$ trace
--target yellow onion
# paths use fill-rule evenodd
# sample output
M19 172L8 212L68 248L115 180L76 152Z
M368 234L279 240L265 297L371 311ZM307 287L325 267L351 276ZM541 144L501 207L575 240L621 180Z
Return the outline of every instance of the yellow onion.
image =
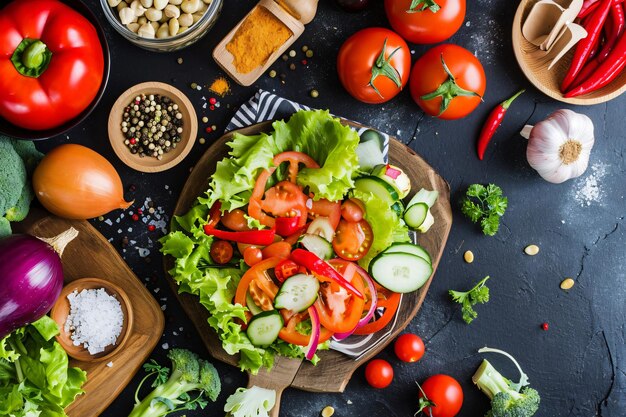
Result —
M88 219L103 215L115 209L126 209L133 203L124 201L122 182L114 167L101 155L86 147L74 144L66 144L58 147L49 152L42 160L33 174L33 188L38 199L47 210L58 216L69 219Z

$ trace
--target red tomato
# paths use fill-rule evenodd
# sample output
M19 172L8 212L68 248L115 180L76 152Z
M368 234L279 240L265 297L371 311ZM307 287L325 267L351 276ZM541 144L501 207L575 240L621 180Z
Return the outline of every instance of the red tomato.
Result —
M233 255L233 249L232 245L228 242L221 240L214 240L211 245L210 252L210 256L215 262L219 264L223 264L228 263L232 259Z
M332 227L336 229L338 225L341 218L341 206L340 202L331 202L326 199L321 199L317 201L313 201L312 206L309 213L313 219L319 216L327 217Z
M19 0L10 3L0 11L0 116L20 127L35 130L44 130L59 126L78 116L95 98L102 83L104 72L104 54L95 28L86 18L60 1L52 0ZM23 64L16 67L10 59L17 50L16 58Z
M425 347L422 340L419 336L408 333L399 336L394 345L394 350L397 357L404 362L418 362L423 356L425 351Z
M225 227L234 231L245 231L250 230L248 223L245 217L245 212L240 209L237 209L224 213L221 218L221 222Z
M466 10L466 0L424 0L418 3L415 8L411 8L413 0L385 0L385 10L390 23L393 29L406 40L411 43L424 44L439 43L449 38L458 31L464 21Z
M406 85L409 76L411 60L410 51L405 41L393 31L383 28L369 28L360 31L351 36L342 46L338 55L337 67L340 80L346 90L356 99L366 103L383 103L395 97Z
M351 261L359 260L366 254L371 246L373 239L373 233L369 223L365 220L355 223L341 220L335 234L332 243L334 251L340 258Z
M253 266L260 262L263 258L262 252L260 248L254 246L250 246L245 249L243 253L243 258L245 263L249 266Z
M382 359L374 359L367 364L365 371L365 377L370 386L381 389L386 387L390 385L393 379L394 374L393 369L390 364L386 361Z
M420 411L431 417L453 417L458 414L462 406L464 396L460 384L453 378L447 375L440 374L429 377L421 386L421 390L419 394L420 400Z
M288 258L291 252L292 248L290 244L284 241L280 241L271 244L262 249L262 253L263 259L274 257Z
M486 78L484 70L478 59L469 51L459 46L451 44L442 44L431 49L418 59L412 70L410 88L413 99L427 114L444 119L458 119L466 116L474 110L480 103L486 87ZM442 60L444 61L451 74L446 73ZM443 101L444 95L451 95L451 99ZM441 88L446 91L436 91Z
M342 216L346 221L353 222L358 222L362 220L364 215L364 211L361 205L356 202L357 200L350 199L352 200L347 200L342 204L341 208L341 212Z
M276 266L274 270L276 277L280 282L284 282L288 278L298 273L299 267L294 261L288 259L281 262Z

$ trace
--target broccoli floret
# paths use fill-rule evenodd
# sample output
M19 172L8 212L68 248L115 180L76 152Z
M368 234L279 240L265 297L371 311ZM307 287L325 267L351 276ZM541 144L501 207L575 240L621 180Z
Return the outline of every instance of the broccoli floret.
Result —
M215 402L221 389L221 384L216 370L213 365L199 358L196 354L184 349L173 349L167 354L172 363L172 370L161 366L154 361L143 366L149 373L140 383L135 395L136 404L129 417L162 417L174 412L182 410L195 410L198 406L203 410L207 404L206 397ZM156 388L142 400L137 397L143 383L151 376L156 376L155 380L151 386ZM198 393L192 398L189 394L194 391Z
M491 410L487 413L485 417L532 417L538 411L540 400L540 395L535 389L528 387L528 378L514 358L507 353L497 349L483 348L478 352L491 352L503 354L511 359L517 367L521 375L519 383L513 382L504 377L486 360L483 361L472 378L473 382L491 399Z
M33 142L31 141L9 139L15 151L19 155L23 162L26 168L28 175L31 176L34 170L44 156L41 152L37 151ZM0 140L6 139L6 137L1 137L0 135Z
M23 220L27 216L29 211L30 205L34 197L34 194L29 181L24 186L21 194L19 199L15 205L7 210L6 215L5 214L6 219L12 222L18 222Z
M12 233L11 227L9 222L6 218L2 217L0 217L0 238L2 238L11 235Z
M27 181L27 172L24 164L22 160L11 144L10 140L0 138L0 215L4 215L8 209L13 207L18 201L22 191Z

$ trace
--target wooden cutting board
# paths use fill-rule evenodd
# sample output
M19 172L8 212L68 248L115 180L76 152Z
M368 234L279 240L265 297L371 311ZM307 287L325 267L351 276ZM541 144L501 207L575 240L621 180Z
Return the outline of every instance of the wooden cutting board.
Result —
M65 284L80 278L93 277L105 279L123 288L130 300L135 319L128 338L123 348L108 360L97 362L83 362L70 358L70 366L80 368L87 372L87 381L83 387L86 393L80 396L65 410L69 417L95 417L101 414L127 385L146 360L160 339L164 328L164 316L160 306L109 242L93 227L87 221L65 220L41 211L33 210L28 218L17 226L16 232L29 234L39 237L53 237L73 226L79 233L77 237L67 245L62 258ZM106 365L112 361L112 368Z
M387 339L357 360L336 351L324 351L319 353L321 360L316 367L307 362L277 356L274 367L269 371L263 369L256 375L250 375L249 386L255 385L277 391L277 403L270 415L278 417L282 391L288 386L312 392L343 392L355 370L365 362L377 354L405 328L413 318L421 306L433 277L420 290L403 296L403 301L398 311L395 325ZM436 270L444 249L452 223L452 213L450 205L450 191L448 183L424 160L407 146L392 138L390 142L389 157L390 163L401 167L411 179L413 187L412 194L421 188L439 191L439 197L432 209L436 224L425 234L419 235L418 242L431 254L433 270ZM199 195L205 192L218 161L227 156L228 148L224 145L231 140L234 132L229 132L213 144L196 164L183 189L174 211L174 215L182 215L186 213ZM195 326L208 349L215 358L231 365L238 366L239 357L230 355L224 351L217 335L210 327L207 322L209 315L207 310L199 304L197 297L189 294L178 294L177 285L170 276L169 282L186 312ZM251 135L272 131L271 122L266 122L235 131L245 135ZM174 266L171 256L164 259L166 272ZM364 126L342 119L343 123L359 129Z

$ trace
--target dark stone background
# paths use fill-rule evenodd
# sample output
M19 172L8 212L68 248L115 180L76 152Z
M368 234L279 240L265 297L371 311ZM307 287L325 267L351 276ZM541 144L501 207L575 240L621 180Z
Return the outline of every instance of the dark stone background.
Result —
M543 397L539 416L626 416L626 302L625 168L624 97L597 106L573 108L591 117L596 127L596 143L588 170L583 177L555 186L544 181L526 164L524 140L516 134L527 121L537 122L557 108L570 107L544 97L525 80L512 53L510 30L517 3L509 0L469 0L466 23L450 41L470 49L481 59L489 79L484 103L466 119L446 122L424 116L406 91L384 106L364 105L351 98L339 84L335 68L337 49L348 36L362 27L388 26L380 0L371 1L368 11L352 15L339 10L331 0L321 0L318 16L295 45L297 70L292 72L280 59L272 68L287 74L285 85L264 75L252 88L233 87L232 94L220 100L222 106L214 111L202 110L208 90L194 91L188 86L192 81L206 86L221 72L211 58L211 50L257 1L250 0L226 1L218 24L205 38L186 50L168 54L151 53L133 46L109 27L96 0L87 1L105 26L111 49L111 77L105 96L90 118L66 135L37 144L44 151L66 142L85 144L104 155L116 166L128 190L126 195L141 204L148 196L169 215L192 166L219 133L203 134L208 144L197 144L183 163L168 172L150 175L136 172L123 165L112 151L106 134L108 112L119 94L136 83L153 80L168 82L183 90L197 106L198 117L207 116L220 133L237 107L261 88L381 129L412 145L452 185L454 224L444 255L424 305L407 330L419 334L426 343L427 355L418 364L402 364L388 347L380 356L393 364L396 378L387 390L370 389L360 368L343 394L312 394L289 389L283 396L281 416L317 416L325 405L334 405L337 416L412 416L417 407L416 383L437 372L453 375L464 386L465 400L460 416L471 417L482 416L489 406L486 397L473 386L470 378L482 358L475 351L485 345L504 349L515 355ZM125 216L118 225L119 211L105 216L113 221L112 227L96 220L92 222L122 252L130 266L166 308L166 330L152 357L166 364L162 343L190 348L205 356L209 355L166 284L156 243L159 233L151 233ZM458 212L458 202L467 185L477 182L499 184L510 201L499 235L487 238ZM494 105L524 86L529 90L514 104L482 163L475 156L475 141L485 117ZM492 301L477 308L480 317L470 326L461 321L459 308L450 302L446 290L467 288L486 275L491 275ZM222 396L205 411L187 412L187 416L223 416L224 399L247 380L236 368L216 364L224 382ZM109 417L127 415L132 408L134 391L142 375L142 370L103 415ZM137 241L136 246L151 248L150 263L131 247L122 250L123 235ZM596 177L598 196L588 201L576 193ZM491 357L493 364L515 379L514 368L503 358ZM542 248L537 257L524 256L522 249L533 242ZM316 54L303 68L301 46L307 44ZM573 277L577 284L567 293L558 288L564 277ZM462 253L470 248L477 257L471 266L463 262ZM429 47L412 46L417 58ZM308 93L313 87L321 93L318 99L311 99ZM549 332L539 328L544 321L550 324Z

